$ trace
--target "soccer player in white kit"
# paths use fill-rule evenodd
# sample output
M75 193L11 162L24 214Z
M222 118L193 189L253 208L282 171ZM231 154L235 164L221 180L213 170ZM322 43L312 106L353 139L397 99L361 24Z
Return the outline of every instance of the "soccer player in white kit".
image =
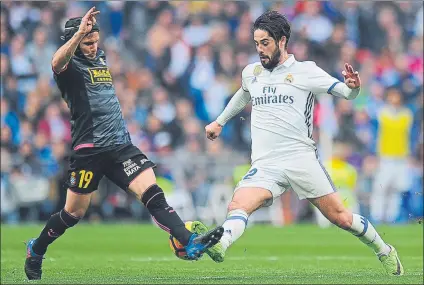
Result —
M223 262L226 249L244 233L249 216L260 207L271 205L274 199L279 197L290 186L301 199L307 199L320 210L325 217L334 224L358 237L360 241L372 248L389 275L402 275L404 271L395 248L385 243L372 225L365 217L351 212L345 208L327 172L318 159L315 143L312 138L314 100L316 95L325 93L350 100L355 99L360 91L360 78L358 72L353 70L351 65L345 63L344 83L331 76L311 61L298 62L293 55L287 53L287 44L290 37L290 24L284 16L274 11L263 13L255 22L253 28L253 37L261 62L250 64L242 71L242 86L234 95L222 113L216 120L205 127L207 137L212 140L219 136L224 125L250 102L252 103L251 124L252 149L251 168L237 185L232 200L229 205L227 218L223 225L224 233L220 243L207 252L215 262Z

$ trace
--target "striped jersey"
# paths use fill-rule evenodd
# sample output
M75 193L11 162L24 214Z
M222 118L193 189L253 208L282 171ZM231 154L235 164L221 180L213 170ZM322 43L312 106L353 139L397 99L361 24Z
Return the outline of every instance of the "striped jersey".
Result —
M332 90L340 81L327 73L311 61L298 62L292 54L287 60L272 70L267 70L258 62L249 65L242 71L242 87L245 92L249 92L252 104L251 123L252 152L251 157L252 163L262 160L283 158L298 153L316 151L315 143L312 138L314 102L316 95L324 93L331 94Z

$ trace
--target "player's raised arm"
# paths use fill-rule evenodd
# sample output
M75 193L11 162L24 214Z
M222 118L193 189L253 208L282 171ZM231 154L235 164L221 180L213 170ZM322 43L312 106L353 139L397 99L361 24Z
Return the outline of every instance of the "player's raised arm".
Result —
M95 7L92 7L85 15L82 19L78 29L68 41L57 50L53 57L51 62L54 73L59 73L63 71L66 67L77 49L79 44L86 34L90 33L93 27L96 23L95 16L101 12L99 11L95 11ZM66 29L73 29L73 27L65 28ZM68 33L65 29L65 35Z
M342 75L344 76L344 83L333 77L323 70L314 64L314 68L310 69L312 70L310 77L310 85L309 87L312 92L316 94L327 93L332 95L350 100L354 99L359 95L361 83L358 71L355 71L351 65L345 62L345 70L342 71Z
M251 97L249 92L244 89L242 86L233 96L223 111L216 120L205 127L206 135L208 139L213 140L219 136L222 130L222 127L232 118L244 109L246 105L250 102Z

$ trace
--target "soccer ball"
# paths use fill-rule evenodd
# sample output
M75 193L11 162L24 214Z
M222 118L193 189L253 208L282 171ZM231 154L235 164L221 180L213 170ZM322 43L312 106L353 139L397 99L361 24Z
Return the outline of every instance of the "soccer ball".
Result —
M169 244L172 251L173 251L174 255L183 260L189 260L185 249L183 245L175 238L171 235L169 237ZM185 221L185 226L189 231L191 228L192 222L190 221L186 222Z

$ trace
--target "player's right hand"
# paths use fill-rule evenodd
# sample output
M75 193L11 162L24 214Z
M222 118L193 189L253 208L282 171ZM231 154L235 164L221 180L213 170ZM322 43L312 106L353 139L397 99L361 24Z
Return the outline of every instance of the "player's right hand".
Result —
M87 34L91 32L93 25L97 24L96 23L96 19L95 16L101 12L99 11L94 10L97 8L93 7L84 15L84 16L81 21L81 23L79 27L79 32L81 32L83 34Z
M206 135L208 139L213 141L215 139L219 136L222 130L222 126L220 125L215 121L205 127Z

